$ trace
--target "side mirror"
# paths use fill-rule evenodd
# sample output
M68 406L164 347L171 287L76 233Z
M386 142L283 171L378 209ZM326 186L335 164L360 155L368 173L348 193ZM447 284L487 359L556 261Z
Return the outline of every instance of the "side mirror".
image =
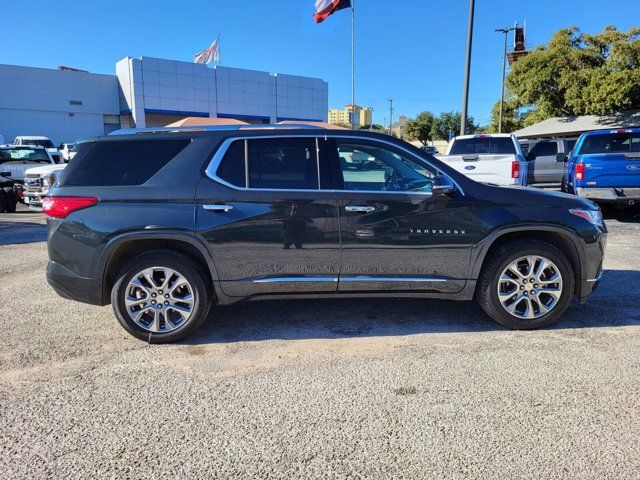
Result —
M526 158L527 161L531 161L535 159L536 158L536 154L535 153L530 151L530 152L527 153Z
M566 161L567 157L564 153L559 152L559 153L556 154L556 161L558 162L562 162Z
M448 195L454 192L455 188L451 180L447 177L443 175L437 175L433 177L432 192L433 195Z

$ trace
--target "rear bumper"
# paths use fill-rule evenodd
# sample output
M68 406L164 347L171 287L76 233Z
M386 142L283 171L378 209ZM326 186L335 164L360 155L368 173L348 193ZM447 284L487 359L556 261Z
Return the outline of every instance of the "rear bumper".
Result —
M101 284L92 278L84 278L79 276L57 263L50 260L47 265L46 276L48 282L61 297L94 305L103 305Z
M613 187L607 188L596 188L576 187L575 190L577 195L583 198L603 202L611 202L628 203L632 204L636 203L640 203L640 188L636 187L623 187L617 188Z

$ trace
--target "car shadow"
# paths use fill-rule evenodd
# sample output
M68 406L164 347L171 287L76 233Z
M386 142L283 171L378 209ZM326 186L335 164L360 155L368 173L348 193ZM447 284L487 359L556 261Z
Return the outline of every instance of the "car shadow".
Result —
M611 206L606 206L606 205L602 207L602 210L605 221L610 220L615 220L622 223L640 223L640 208L636 207L618 208Z
M39 242L43 242L47 240L47 226L44 224L34 222L14 221L0 221L0 246L15 244L22 244Z
M182 344L226 343L269 340L334 339L354 337L395 336L465 332L506 331L503 327L489 319L475 302L465 302L425 299L389 298L363 299L275 300L243 303L214 308L202 329ZM640 311L637 307L637 286L640 282L640 271L630 270L606 270L603 275L600 287L590 295L586 304L580 305L575 299L559 323L548 329L575 329L618 326L640 326Z

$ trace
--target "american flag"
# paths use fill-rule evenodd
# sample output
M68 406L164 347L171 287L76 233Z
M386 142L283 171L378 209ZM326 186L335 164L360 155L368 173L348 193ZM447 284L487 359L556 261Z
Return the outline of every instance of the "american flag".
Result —
M194 63L204 64L208 64L216 61L220 62L219 40L217 37L211 44L211 45L204 50L196 54L193 59Z

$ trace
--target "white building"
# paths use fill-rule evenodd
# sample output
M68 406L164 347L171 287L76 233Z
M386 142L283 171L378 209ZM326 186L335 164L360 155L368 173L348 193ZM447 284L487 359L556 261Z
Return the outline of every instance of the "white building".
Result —
M56 143L71 142L83 137L107 134L121 127L138 127L163 126L188 116L233 118L255 123L273 123L283 120L327 121L328 84L321 79L219 66L213 68L198 64L149 57L135 58L127 57L116 63L116 75L106 75L84 72L4 65L0 65L0 134L8 141L19 135L46 135Z

